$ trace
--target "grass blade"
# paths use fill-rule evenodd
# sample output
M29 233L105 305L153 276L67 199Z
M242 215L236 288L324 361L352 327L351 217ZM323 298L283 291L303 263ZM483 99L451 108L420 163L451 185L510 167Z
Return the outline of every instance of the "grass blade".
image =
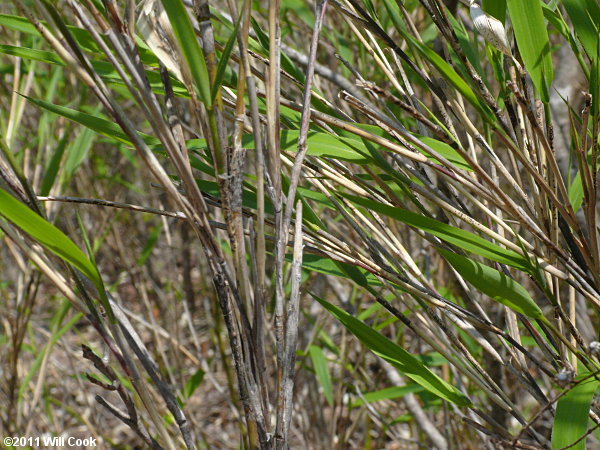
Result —
M486 12L500 21L500 22L505 23L506 15L506 0L483 0L482 9Z
M600 7L596 0L562 0L571 21L576 34L591 61L596 58L598 48L598 36L600 29Z
M516 39L523 61L534 84L544 102L549 102L549 88L553 79L553 67L550 49L550 44L540 0L534 0L524 1L520 0L507 0L507 5L513 25Z
M188 15L186 8L181 0L161 0L169 19L180 48L188 66L193 79L200 94L201 99L208 109L212 107L211 83L210 78L203 52L199 44L191 22Z
M506 275L496 270L485 265L465 257L442 249L437 249L442 255L463 278L477 289L490 297L517 312L525 315L531 318L545 320L541 310L524 287Z
M30 97L24 96L31 102L47 110L55 113L72 121L80 124L98 133L122 143L132 146L133 145L119 126L115 123L97 116L91 115L83 112ZM138 132L144 141L150 145L156 144L160 141L157 138Z
M20 228L38 242L57 256L75 267L89 278L95 284L101 295L105 294L104 293L103 283L97 268L83 252L64 233L17 200L4 190L0 188L0 215L4 216L7 220Z
M587 432L587 427L589 419L589 413L592 400L600 382L595 377L590 377L575 386L558 401L552 433L552 449L558 449L568 447L573 450L585 450L586 446L584 438L576 444L571 446Z
M242 17L242 13L240 15L231 34L231 35L226 44L221 55L218 65L215 78L213 84L211 94L211 98L214 103L216 99L222 84L224 77L225 73L229 63L229 59L237 37L237 34Z
M467 251L506 265L527 271L531 268L527 260L515 252L501 247L488 241L477 235L462 229L454 227L433 219L418 214L410 211L380 203L375 201L352 195L342 194L347 198L356 204L362 206L429 233L449 243L457 246Z
M366 403L371 403L386 400L392 400L400 398L410 393L416 393L421 392L425 389L416 383L412 383L404 386L398 386L387 388L377 391L365 393L362 398L357 399L351 403L351 407L356 407L361 406Z
M471 404L470 400L453 386L443 380L431 371L418 359L385 337L354 317L324 300L312 295L316 300L333 315L352 333L365 345L378 356L390 363L405 375L430 392L458 406L467 406Z
M325 356L321 348L314 345L311 345L309 349L310 357L311 357L317 378L323 389L324 394L327 401L330 406L333 406L333 396L332 383L330 374Z

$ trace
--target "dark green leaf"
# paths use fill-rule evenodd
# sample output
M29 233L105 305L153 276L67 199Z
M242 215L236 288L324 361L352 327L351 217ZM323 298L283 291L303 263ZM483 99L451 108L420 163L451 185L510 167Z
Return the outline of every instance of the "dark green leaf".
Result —
M189 399L202 382L206 373L202 369L198 369L186 383L183 389L182 395L183 395L185 399Z
M540 0L506 0L519 50L526 68L544 103L549 101L549 89L553 79L553 67L550 49L550 44Z
M531 318L545 320L541 310L524 287L508 276L492 268L468 258L442 249L437 249L442 255L463 278L477 289L490 297L517 312L525 315Z
M393 400L404 396L410 393L415 393L423 391L423 387L415 383L412 383L407 385L387 388L377 391L363 394L364 400L362 398L358 398L352 402L351 407L355 407L362 406L365 402L370 403L385 400Z
M469 171L473 170L460 154L448 144L438 140L429 137L421 136L417 136L420 141L421 141L435 151L440 155L452 163L456 166L462 169ZM426 152L418 149L423 153L430 159L435 160L435 158L431 156Z
M124 134L121 128L113 122L102 118L69 108L29 97L23 96L33 103L49 111L53 112L77 123L79 123L96 132L113 139L131 146L132 144L128 137ZM159 141L154 137L138 132L140 136L147 144L155 144Z
M530 266L527 260L515 252L501 247L488 241L477 235L459 228L453 227L444 223L407 210L383 204L369 199L347 194L342 194L347 198L356 204L367 208L378 213L382 214L429 233L449 243L457 246L467 251L516 268L520 270L528 271Z
M203 51L200 46L186 9L181 0L161 0L167 14L180 48L182 52L202 101L209 110L212 106L211 82Z
M598 40L600 29L600 7L597 0L562 0L573 26L574 31L591 61L597 58L598 48Z
M40 196L47 196L52 188L56 179L62 158L70 135L66 132L62 139L58 143L48 164L45 171L40 190Z
M506 0L483 0L482 9L489 14L497 19L504 24L506 17Z
M458 406L467 406L471 404L470 400L456 388L440 378L430 370L418 359L394 343L359 320L344 311L325 301L313 295L316 300L333 315L366 346L378 356L390 363L405 375L430 392Z
M359 164L368 162L370 160L364 155L368 153L362 140L345 137L338 137L331 134L322 132L309 131L307 138L308 155L327 157L353 162ZM297 149L299 134L299 130L282 130L281 135L281 150L296 151Z
M242 17L241 13L236 23L233 31L224 48L219 61L215 78L212 88L211 95L213 103L221 87L227 67L228 67L230 55L236 40L239 27Z

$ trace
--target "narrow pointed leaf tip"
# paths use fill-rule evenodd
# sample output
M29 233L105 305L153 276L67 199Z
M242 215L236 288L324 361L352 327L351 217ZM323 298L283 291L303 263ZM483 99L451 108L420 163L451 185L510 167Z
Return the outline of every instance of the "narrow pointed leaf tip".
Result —
M353 334L374 353L391 364L406 376L433 394L458 406L471 406L471 401L455 387L443 380L425 366L421 361L399 346L351 315L324 300L312 295L316 300L335 317Z

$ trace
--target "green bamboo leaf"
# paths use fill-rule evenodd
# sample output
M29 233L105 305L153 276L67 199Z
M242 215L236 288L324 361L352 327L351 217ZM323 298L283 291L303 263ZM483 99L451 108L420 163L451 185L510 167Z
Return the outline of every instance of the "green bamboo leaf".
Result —
M491 116L488 108L483 105L470 87L448 63L432 49L413 38L407 33L403 36L407 39L410 40L412 45L421 53L424 58L428 60L449 83L474 107L487 116Z
M0 25L20 32L34 36L40 36L40 34L30 21L24 17L7 14L0 14ZM102 51L92 36L87 30L69 25L67 28L73 36L79 47L80 47L84 50L96 53L102 53ZM41 24L47 27L48 23L42 20Z
M485 72L482 69L479 55L465 28L463 23L458 21L453 15L449 14L448 17L450 23L455 33L463 51L478 73L483 76Z
M317 378L323 389L324 394L327 401L330 406L333 406L333 394L332 383L330 374L325 356L321 348L312 344L309 348L310 357L311 357Z
M53 52L22 47L9 45L0 45L0 53L30 60L34 60L52 64L65 65L64 61L57 55Z
M302 20L306 26L311 27L313 26L315 21L314 14L312 10L311 6L302 0L287 0L281 3L281 17L286 17L288 12L292 12L298 16Z
M588 373L585 373L577 377L579 380L586 379L576 385L557 401L555 417L552 432L552 449L559 449L568 447L572 450L586 450L586 441L584 438L576 444L571 446L583 436L587 432L590 407L596 391L600 383L600 381Z
M338 137L328 133L313 131L309 131L307 139L308 154L313 156L328 157L353 162L357 164L363 164L367 163L371 160L365 156L368 152L362 140L345 137ZM299 136L299 130L282 130L281 135L281 149L289 151L297 151L298 140Z
M186 383L182 391L183 396L186 400L190 398L202 382L205 376L205 371L199 368Z
M32 237L35 240L54 254L75 267L90 279L96 286L101 294L104 294L103 283L97 268L83 252L60 230L13 197L7 192L0 188L0 215L17 226Z
M405 23L401 16L400 8L396 2L392 0L383 0L383 4L384 4L388 14L391 22L396 30L401 30L405 32L407 28Z
M63 162L63 177L61 181L64 183L68 182L77 169L88 156L89 152L92 147L95 140L98 136L96 132L88 128L82 128L76 138L71 141L66 150L66 158ZM99 108L95 111L99 112Z
M458 406L467 406L471 404L470 399L463 394L456 388L443 380L425 366L421 361L399 346L354 317L324 300L312 295L318 302L333 315L352 333L375 354L391 364L408 377L431 393Z
M305 77L304 73L289 57L283 50L281 53L281 66L284 71L291 75L294 79L303 84L305 81ZM268 56L269 42L269 36L262 29L254 17L251 17L251 23L254 30L260 46L256 45L254 46L254 50L264 55L262 56ZM249 42L257 42L252 40Z
M211 98L214 103L222 84L224 77L226 71L228 66L230 55L234 46L237 36L237 34L242 17L241 12L239 17L235 24L234 28L224 48L219 61L215 78L213 84L211 94Z
M427 353L416 356L420 361L428 367L440 366L448 364L448 360L444 356L437 352L430 352L432 353Z
M597 120L600 113L600 107L598 99L600 99L600 45L598 45L600 42L600 22L598 25L599 29L597 29L596 34L597 43L596 48L596 54L590 58L592 62L590 71L589 84L590 85L589 92L593 99L597 101L592 101L591 112L592 118L595 119L594 122Z
M129 139L117 124L113 122L100 117L38 99L33 98L26 96L22 96L40 107L64 117L72 121L80 124L98 133L125 144L131 146L133 145ZM157 138L138 132L141 138L149 145L159 143Z
M56 179L66 147L69 136L66 132L60 141L59 141L47 166L45 171L40 190L40 195L44 197L48 195Z
M497 19L504 24L506 17L506 0L483 0L482 9L489 14Z
M302 268L312 272L316 272L339 277L351 279L358 285L363 287L372 286L380 286L383 284L373 275L365 270L349 264L333 260L327 257L311 254L304 254ZM285 257L290 263L292 260L292 255L290 254Z
M81 235L87 254L91 263L97 268L97 264L95 258L95 254L91 244L82 219L80 214L78 210L76 212L76 216L79 228Z
M524 287L514 280L506 275L492 268L468 258L446 250L438 249L440 253L464 279L480 291L497 301L517 312L534 319L546 320L541 310Z
M569 200L572 206L574 211L577 212L580 208L583 202L583 198L584 198L582 182L581 178L581 174L579 171L574 178L568 190Z
M38 36L41 36L35 27L29 20L24 17L12 15L4 14L0 14L0 25L7 28L27 34Z
M467 251L526 272L530 270L530 264L525 258L513 251L502 248L473 233L448 225L444 223L407 210L387 205L368 199L348 194L341 194L346 198L359 205L429 233L449 243L457 246Z
M408 394L422 392L425 388L415 383L411 383L404 386L397 386L363 394L362 398L357 399L350 404L352 408L361 406L366 403L372 403L384 400L394 400L403 397Z
M557 10L553 9L548 5L543 5L542 8L544 16L548 22L565 40L571 48L581 66L583 72L589 80L589 73L588 62L584 61L582 49L583 50L582 45L571 31L570 26L565 21L559 9ZM554 3L559 0L554 0Z
M353 281L359 286L367 288L370 284L367 277L364 272L358 269L357 267L337 261L332 261L336 266L345 276Z
M212 108L211 82L203 51L200 46L193 27L188 15L186 8L181 0L161 0L164 8L169 18L172 28L196 86L200 94L200 98L208 109Z
M307 138L307 151L308 155L322 157L326 157L343 160L357 164L364 164L370 162L369 156L367 158L368 151L361 139L355 139L347 136L339 137L328 133L315 131L309 131ZM280 136L281 149L290 152L296 152L299 135L299 130L281 130ZM255 145L252 133L243 136L242 145L247 149L254 149ZM205 150L207 147L205 140L197 139L193 140L194 150Z
M18 57L29 60L43 62L63 66L67 66L59 56L52 52L29 48L9 45L0 45L0 54L5 54ZM126 86L120 76L111 63L105 61L91 60L92 69L104 80L109 83L120 86ZM153 91L164 96L164 87L159 73L153 70L144 70ZM189 94L181 82L174 78L171 79L174 94L180 97L189 98ZM145 64L154 65L158 63L156 57L147 51L140 49L142 54L142 59ZM127 90L126 95L130 96Z
M549 101L549 88L553 79L553 68L548 35L540 0L507 0L508 9L512 21L517 44L527 70L544 103Z
M429 137L421 136L417 136L418 139L452 163L457 167L469 171L473 171L473 170L463 157L453 148L449 144ZM436 159L420 149L417 149L430 159L436 161Z
M367 308L363 311L358 314L357 318L362 321L364 321L368 319L373 315L382 309L383 307L384 306L379 303L373 303Z
M600 7L597 0L562 0L568 15L572 22L574 31L591 61L597 59L598 47L598 37L600 30Z

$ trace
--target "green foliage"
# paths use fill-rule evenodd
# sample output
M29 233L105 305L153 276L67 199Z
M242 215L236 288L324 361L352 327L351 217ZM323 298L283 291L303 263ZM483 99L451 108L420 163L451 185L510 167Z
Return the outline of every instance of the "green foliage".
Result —
M423 387L416 383L412 383L407 385L387 388L378 391L365 393L362 397L355 400L352 405L354 407L362 406L365 402L370 403L386 400L396 400L410 393L418 393L424 391Z
M240 15L221 55L214 80L212 85L211 96L212 103L215 101L219 93L224 80L226 70L230 65L230 57L236 41L238 31L242 16Z
M188 380L184 386L182 394L185 399L189 399L200 385L203 381L206 373L203 369L198 369Z
M167 13L175 35L179 44L179 47L184 57L202 101L208 109L212 108L213 102L213 97L211 93L211 88L212 84L203 52L198 41L184 5L181 0L161 0L164 8Z
M4 190L0 188L0 213L4 218L17 226L46 248L66 262L72 265L84 274L95 284L107 310L110 311L104 288L103 282L97 267L89 259L64 233L17 200Z
M597 374L593 374L586 372L581 372L575 381L578 384L568 388L566 394L561 397L557 403L556 410L552 432L552 449L559 449L567 447L577 450L586 450L586 439L580 439L586 434L588 425L591 404L600 382L597 378Z
M448 225L442 222L412 212L404 209L394 207L360 197L346 194L345 197L349 199L354 203L367 208L373 211L390 217L411 226L429 233L449 243L462 248L467 251L490 259L499 263L506 264L524 271L529 270L530 263L524 258L515 252L503 248L484 239L477 235L462 229Z
M365 345L378 356L390 363L402 373L430 392L458 406L469 406L472 401L453 386L444 381L431 371L418 359L382 335L344 311L325 301L313 295L316 300L333 315L352 333Z
M589 59L593 61L598 59L598 37L600 30L600 6L593 0L562 0L573 26L573 28Z
M519 0L507 0L508 10L512 21L519 50L529 74L541 97L544 102L549 102L550 88L554 74L550 44L542 10L542 2L538 0L524 2Z
M515 311L535 319L545 320L545 319L542 311L524 287L505 274L471 259L459 255L442 249L437 249L462 277L476 288L485 294Z
M198 21L185 2L161 0L188 75L170 81L176 98L171 98L158 70L159 60L135 32L119 2L105 10L102 1L87 2L83 10L62 11L46 0L22 3L57 39L50 44L28 18L0 13L0 25L8 38L0 47L2 84L10 93L0 120L3 155L2 177L19 196L0 190L0 216L94 282L106 310L111 313L96 260L122 294L143 299L143 309L126 302L140 324L158 324L151 334L161 375L181 390L173 400L149 368L136 380L119 357L132 352L117 336L104 335L107 323L93 324L116 357L115 368L126 373L117 377L140 409L152 437L164 447L181 439L170 435L180 423L199 423L195 401L225 379L231 398L222 401L245 416L240 446L260 447L259 433L273 434L270 417L281 412L281 397L284 384L304 379L298 368L309 368L309 378L324 394L302 398L315 404L294 404L292 419L301 407L304 417L325 417L331 408L356 425L348 428L328 417L322 442L354 442L367 448L385 448L386 440L413 418L399 415L396 403L415 392L431 421L461 433L461 441L446 444L469 447L482 444L460 415L443 404L472 409L503 445L549 446L542 423L550 421L548 401L556 391L552 378L559 364L590 363L586 332L597 328L594 313L598 297L597 177L600 105L600 7L595 0L483 0L483 9L505 25L514 59L492 51L474 31L465 2L371 1L330 2L325 10L310 97L304 107L309 48L317 17L310 2L293 0L274 12L272 2L210 2L210 21ZM76 227L60 226L84 240L88 256L68 236L17 199L51 194L136 202L191 214L180 224L138 220L134 212L87 207ZM557 403L551 447L567 447L588 432L590 407L598 382L592 377L569 387ZM303 215L302 271L294 274L291 247L298 236L282 228L284 213L294 205L279 204L297 180ZM563 71L556 52L582 76L578 90L591 94L583 106L574 92L555 103L554 77ZM49 344L30 366L18 387L21 401L60 335L68 307L58 309ZM36 349L37 329L28 323L30 305L19 297L14 352ZM193 346L203 352L203 368L183 366L178 350L189 356L187 337L169 318L189 319ZM407 386L390 386L385 373L369 365L367 348L410 379ZM187 422L173 410L159 410L143 395L160 393L169 409L176 403L193 417ZM134 143L139 135L162 166L145 167ZM48 291L47 281L28 276L18 295ZM304 136L308 145L298 181L291 172ZM308 360L284 370L283 352L297 352ZM50 218L75 215L69 205L48 206ZM59 46L63 45L81 71L67 73ZM327 314L299 294L316 289ZM278 93L273 99L272 68L281 69ZM415 434L423 446L434 446L425 429ZM125 130L116 103L138 131ZM240 77L242 56L248 57L252 71ZM301 324L294 331L294 288ZM473 304L470 291L494 299ZM527 434L510 425L511 418L533 430ZM279 16L280 35L273 33L272 12ZM270 61L273 42L281 53L280 61ZM310 119L306 137L301 129L302 114ZM0 334L0 351L13 342ZM17 282L0 282L2 294ZM507 412L505 417L490 416L497 407ZM241 42L246 42L250 53L240 56ZM202 298L202 309L190 302L195 297ZM73 288L86 301L84 286ZM558 140L558 119L566 129ZM584 439L572 448L586 448ZM343 310L329 300L337 297Z
M323 390L327 403L331 406L333 406L333 399L332 382L325 355L320 347L313 345L311 345L309 349L309 353L312 360L316 376Z
M54 104L38 99L26 97L31 102L39 106L75 122L85 126L90 129L98 133L122 143L132 145L129 139L117 124L113 122L91 114L86 113L62 106ZM149 144L155 144L159 141L155 137L141 133L140 136Z

